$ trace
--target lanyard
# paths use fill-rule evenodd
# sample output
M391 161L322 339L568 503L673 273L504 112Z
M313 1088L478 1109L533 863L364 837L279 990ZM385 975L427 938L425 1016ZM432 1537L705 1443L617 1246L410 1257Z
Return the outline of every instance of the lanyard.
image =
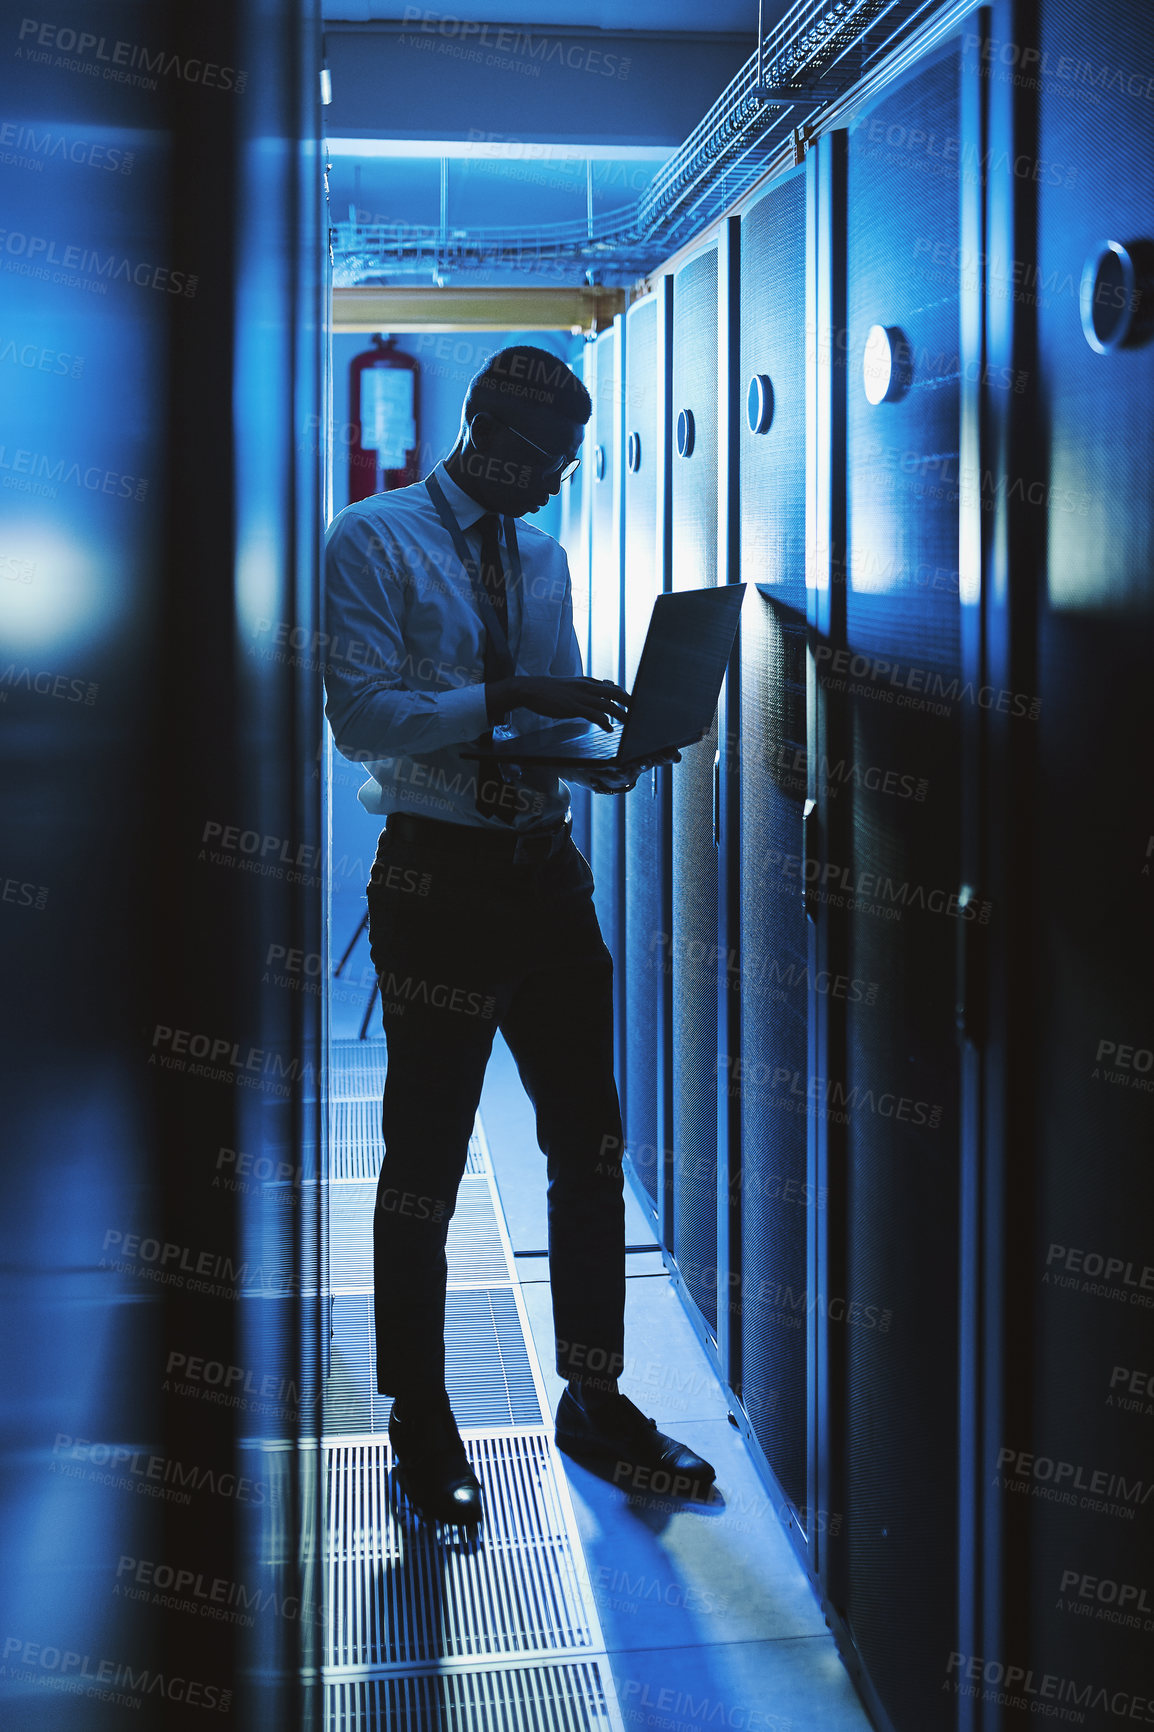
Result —
M482 581L476 560L434 474L430 474L425 484L443 525L448 532L469 578L479 613L501 665L501 678L513 675L515 666L508 640ZM513 518L506 516L502 521L515 584L520 582L521 568Z

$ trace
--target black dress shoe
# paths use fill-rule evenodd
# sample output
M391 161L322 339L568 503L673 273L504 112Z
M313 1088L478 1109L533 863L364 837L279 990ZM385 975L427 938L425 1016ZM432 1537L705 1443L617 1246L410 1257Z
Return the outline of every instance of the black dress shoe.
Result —
M556 1417L556 1441L558 1448L575 1459L612 1465L612 1482L626 1489L664 1495L706 1498L716 1476L713 1466L679 1441L657 1430L655 1420L644 1415L628 1398L619 1393L599 1397L595 1402L576 1397L568 1386L559 1401Z
M393 1447L396 1478L410 1503L428 1517L445 1523L476 1524L482 1516L480 1485L469 1464L446 1393L424 1401L394 1404L387 1429Z

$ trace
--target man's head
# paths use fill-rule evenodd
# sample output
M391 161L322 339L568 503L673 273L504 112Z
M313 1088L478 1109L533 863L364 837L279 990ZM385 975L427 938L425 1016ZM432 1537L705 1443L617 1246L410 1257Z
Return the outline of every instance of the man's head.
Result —
M515 516L537 510L559 491L563 477L578 455L593 405L584 386L566 364L548 351L530 345L518 345L495 352L470 382L463 406L460 433L454 451L453 471L463 487L488 509Z

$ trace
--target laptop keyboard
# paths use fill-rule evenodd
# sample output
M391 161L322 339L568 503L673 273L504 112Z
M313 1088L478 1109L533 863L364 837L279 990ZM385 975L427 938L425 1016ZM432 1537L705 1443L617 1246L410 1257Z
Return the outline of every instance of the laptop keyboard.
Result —
M600 730L585 737L582 743L582 755L601 759L616 757L622 733L622 728L615 728L611 732Z

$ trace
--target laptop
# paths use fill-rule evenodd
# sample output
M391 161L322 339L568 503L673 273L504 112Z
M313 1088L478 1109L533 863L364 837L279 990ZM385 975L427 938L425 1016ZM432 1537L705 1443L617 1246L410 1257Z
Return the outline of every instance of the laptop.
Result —
M694 743L710 728L736 631L746 584L738 584L661 594L656 597L624 724L617 721L610 731L577 717L506 739L495 739L492 748L461 751L462 758L494 757L520 763L562 768L593 761L630 763L663 755Z

